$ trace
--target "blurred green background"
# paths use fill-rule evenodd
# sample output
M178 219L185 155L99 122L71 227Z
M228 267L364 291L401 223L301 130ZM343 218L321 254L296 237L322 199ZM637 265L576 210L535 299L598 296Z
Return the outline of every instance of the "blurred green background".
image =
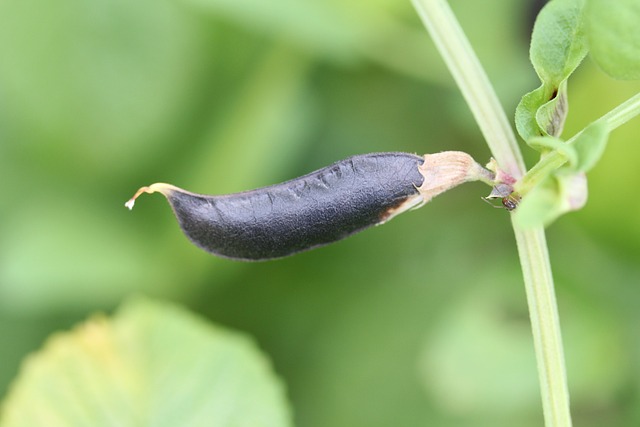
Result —
M0 214L0 395L4 395L25 356L39 348L50 333L70 327L95 311L110 312L127 297L138 293L177 301L214 322L253 335L287 384L297 426L539 426L543 422L524 290L508 214L480 201L489 188L471 183L442 196L424 208L331 246L270 263L240 263L211 257L190 244L180 232L163 197L143 196L132 213L122 206L138 187L160 180L208 194L237 192L289 179L354 154L381 151L436 152L450 149L467 151L483 164L491 156L464 102L408 1L263 0L65 0L54 2L7 0L0 2ZM590 200L585 209L562 218L547 231L563 327L575 425L640 426L640 199L634 195L640 182L640 119L614 131L606 154L590 175ZM508 113L512 114L521 95L539 85L526 57L535 2L452 0L452 6L485 67ZM570 81L570 112L565 135L569 135L640 90L640 84L610 80L587 59Z

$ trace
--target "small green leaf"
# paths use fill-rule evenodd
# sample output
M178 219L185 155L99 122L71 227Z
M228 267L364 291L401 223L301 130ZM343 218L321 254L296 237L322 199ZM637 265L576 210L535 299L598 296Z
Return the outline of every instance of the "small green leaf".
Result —
M544 84L537 89L525 95L524 95L516 109L515 120L517 130L521 137L528 143L531 138L542 136L559 136L563 129L568 109L566 87L566 80L557 88Z
M562 214L562 199L560 193L559 184L555 177L548 177L526 195L522 200L514 213L514 224L520 228L529 228L550 223L556 218Z
M529 228L539 226L548 226L564 213L581 209L586 203L588 194L586 177L584 173L576 173L566 168L560 170L554 175L548 177L525 196L514 213L514 224L520 228Z
M44 349L27 360L0 413L0 426L5 427L145 426L224 427L289 427L291 423L281 384L274 376L268 363L253 343L244 337L217 327L173 305L137 300L125 305L113 319L95 317L70 332L57 334L49 340Z
M598 162L605 150L609 134L609 129L607 125L604 121L596 121L588 126L580 133L575 141L572 145L577 154L578 160L576 166L577 170L585 172L591 169Z
M541 11L536 20L533 31L530 49L530 59L540 79L544 82L558 87L575 69L580 63L588 51L584 20L584 0L552 0Z
M589 30L588 34L591 50L590 55L604 71L612 77L622 79L640 79L640 2L636 0L589 0L586 18Z
M559 136L562 131L567 113L567 97L566 80L581 62L588 50L585 31L584 16L584 0L553 0L542 9L537 18L532 35L530 50L530 59L542 83L540 87L524 96L516 109L516 127L521 137L528 142L530 138L538 136Z
M570 166L575 167L578 162L578 156L576 151L573 146L569 145L565 142L557 138L548 136L549 137L537 137L533 138L529 141L529 145L533 148L543 152L556 151L567 159Z
M523 140L527 142L533 137L544 136L544 132L540 128L537 122L536 113L539 107L544 104L547 97L547 92L549 92L546 87L543 85L538 88L524 95L521 100L516 109L515 116L515 123L517 131Z

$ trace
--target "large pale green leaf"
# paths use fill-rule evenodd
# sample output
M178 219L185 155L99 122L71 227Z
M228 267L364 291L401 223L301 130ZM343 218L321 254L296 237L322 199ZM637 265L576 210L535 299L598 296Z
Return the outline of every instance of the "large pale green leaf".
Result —
M589 0L587 11L588 32L591 56L602 69L612 77L622 79L640 79L640 2L636 0Z
M178 307L141 300L136 300L127 304L111 319L97 316L70 332L54 335L41 351L27 360L0 413L1 427L150 426L283 427L291 425L282 386L274 376L268 363L252 342L242 336L214 326Z

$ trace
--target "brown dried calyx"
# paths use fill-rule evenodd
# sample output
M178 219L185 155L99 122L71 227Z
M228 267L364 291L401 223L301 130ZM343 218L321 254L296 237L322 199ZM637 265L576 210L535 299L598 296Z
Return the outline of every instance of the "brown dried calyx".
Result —
M447 151L439 153L424 155L424 162L418 169L424 178L424 182L418 189L424 200L423 203L426 203L436 196L463 183L473 181L482 181L488 183L493 183L495 177L493 173L480 165L467 153L456 151Z

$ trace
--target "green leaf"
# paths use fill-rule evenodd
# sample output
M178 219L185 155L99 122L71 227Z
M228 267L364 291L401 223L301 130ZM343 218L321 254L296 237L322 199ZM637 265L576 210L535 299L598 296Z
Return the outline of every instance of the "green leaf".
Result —
M532 36L530 51L530 59L542 83L540 87L524 96L516 109L516 127L521 137L528 142L530 138L540 136L559 136L562 131L568 110L566 80L580 63L588 51L583 16L584 0L553 0L544 7L537 17Z
M578 162L578 158L577 153L573 146L569 145L565 142L557 138L548 136L550 137L537 137L533 138L529 141L529 145L539 151L543 152L556 151L566 158L570 166L574 167Z
M558 87L575 69L580 63L588 51L585 29L584 16L584 0L553 0L542 9L537 18L533 30L530 51L530 59L541 81Z
M526 195L522 200L514 213L514 224L520 228L528 228L540 226L548 226L559 217L565 213L581 209L586 204L587 196L587 181L584 173L575 173L566 168L560 170L554 175L548 177Z
M547 88L544 85L524 95L521 100L516 109L515 116L515 123L517 131L524 141L528 142L531 138L545 135L538 124L536 117L536 114L539 107L544 104L547 97L546 93L548 92Z
M530 139L542 136L550 136L555 137L559 136L562 132L568 109L566 86L566 82L563 82L559 88L553 88L548 85L544 84L537 89L523 96L522 100L516 108L515 121L518 132L525 141L530 145Z
M521 137L528 143L531 138L541 136L559 136L562 132L568 109L566 83L564 80L558 88L545 84L533 91L523 96L516 109L515 120L517 130Z
M585 172L591 169L598 162L605 150L609 134L609 129L607 125L604 121L596 121L585 128L577 137L575 141L572 145L577 154L578 160L576 167L577 170Z
M612 77L620 79L640 79L640 2L636 0L589 0L587 10L588 34L591 50L590 55L604 71Z
M537 186L524 196L518 207L514 212L514 224L520 228L529 228L550 223L562 213L562 201L557 180L553 177L548 177Z
M281 384L274 376L268 363L252 342L242 336L214 326L178 307L144 300L136 300L125 305L112 319L96 316L72 331L53 336L42 351L28 359L4 403L0 421L2 427L143 426L244 426L283 427L291 424Z

